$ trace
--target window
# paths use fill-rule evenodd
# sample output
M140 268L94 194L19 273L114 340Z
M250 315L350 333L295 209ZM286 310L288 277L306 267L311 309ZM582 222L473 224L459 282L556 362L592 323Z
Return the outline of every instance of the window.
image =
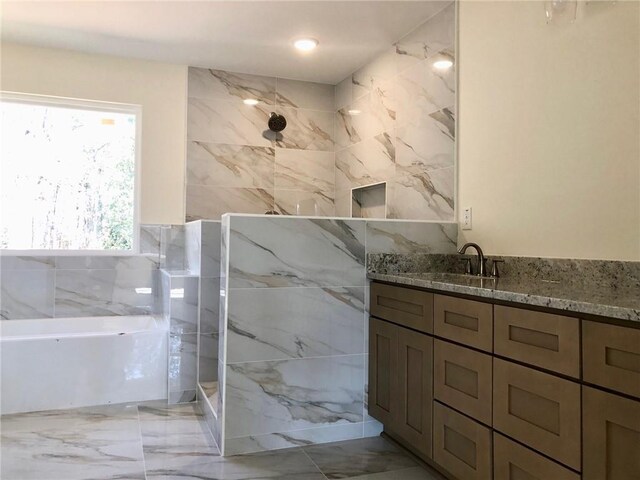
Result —
M83 250L133 250L137 238L136 175L140 112L139 107L135 106L17 94L2 93L0 100L1 127L0 168L0 249Z

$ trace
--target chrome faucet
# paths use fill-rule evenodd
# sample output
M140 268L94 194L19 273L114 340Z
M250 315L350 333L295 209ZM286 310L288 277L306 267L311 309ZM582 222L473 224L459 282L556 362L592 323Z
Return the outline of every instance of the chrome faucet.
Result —
M477 261L478 267L478 275L482 277L486 276L486 260L482 250L478 244L474 243L467 243L461 247L458 251L459 254L465 254L466 250L470 247L472 247L476 250L478 259Z

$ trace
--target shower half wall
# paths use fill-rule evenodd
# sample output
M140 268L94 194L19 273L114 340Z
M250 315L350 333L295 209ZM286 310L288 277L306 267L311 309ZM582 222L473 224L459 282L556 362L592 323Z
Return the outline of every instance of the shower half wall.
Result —
M456 253L457 224L441 223L329 218L259 216L229 214L222 217L222 233L219 373L220 403L212 430L224 455L229 455L379 435L382 426L367 414L368 321L366 308L369 291L365 265L367 253Z

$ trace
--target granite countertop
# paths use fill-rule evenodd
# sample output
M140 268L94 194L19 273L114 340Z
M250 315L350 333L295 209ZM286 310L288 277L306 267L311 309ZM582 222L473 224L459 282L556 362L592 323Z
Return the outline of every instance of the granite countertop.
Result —
M491 299L506 301L619 319L640 322L640 288L615 288L608 286L581 285L547 281L539 279L505 278L494 279L447 273L395 273L391 274L369 273L369 279L454 293L470 295Z

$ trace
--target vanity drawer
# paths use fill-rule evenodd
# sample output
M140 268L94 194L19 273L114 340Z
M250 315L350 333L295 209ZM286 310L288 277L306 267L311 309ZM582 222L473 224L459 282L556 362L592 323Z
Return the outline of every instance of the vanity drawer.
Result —
M434 394L436 399L470 416L487 425L491 425L492 387L492 357L485 354L440 340L434 340Z
M579 320L575 318L497 305L494 308L494 353L576 378L580 376L580 358L579 353L580 330Z
M637 480L640 476L640 402L584 386L583 391L583 480L599 480L603 479L622 480Z
M494 455L494 480L543 480L547 479L560 480L579 480L581 476L576 473L495 432L493 437Z
M493 305L444 295L434 295L434 333L439 336L486 351L491 352L493 340Z
M605 387L640 398L640 329L629 328L588 321L583 321L583 377L584 381Z
M580 384L496 358L494 362L493 411L493 425L495 429L543 453L576 470L580 470Z
M434 402L434 461L458 479L463 480L471 479L484 480L491 478L491 433L489 429L470 419L444 406L438 402Z
M375 316L407 327L427 333L433 333L433 294L427 292L373 282L371 288L370 313Z

